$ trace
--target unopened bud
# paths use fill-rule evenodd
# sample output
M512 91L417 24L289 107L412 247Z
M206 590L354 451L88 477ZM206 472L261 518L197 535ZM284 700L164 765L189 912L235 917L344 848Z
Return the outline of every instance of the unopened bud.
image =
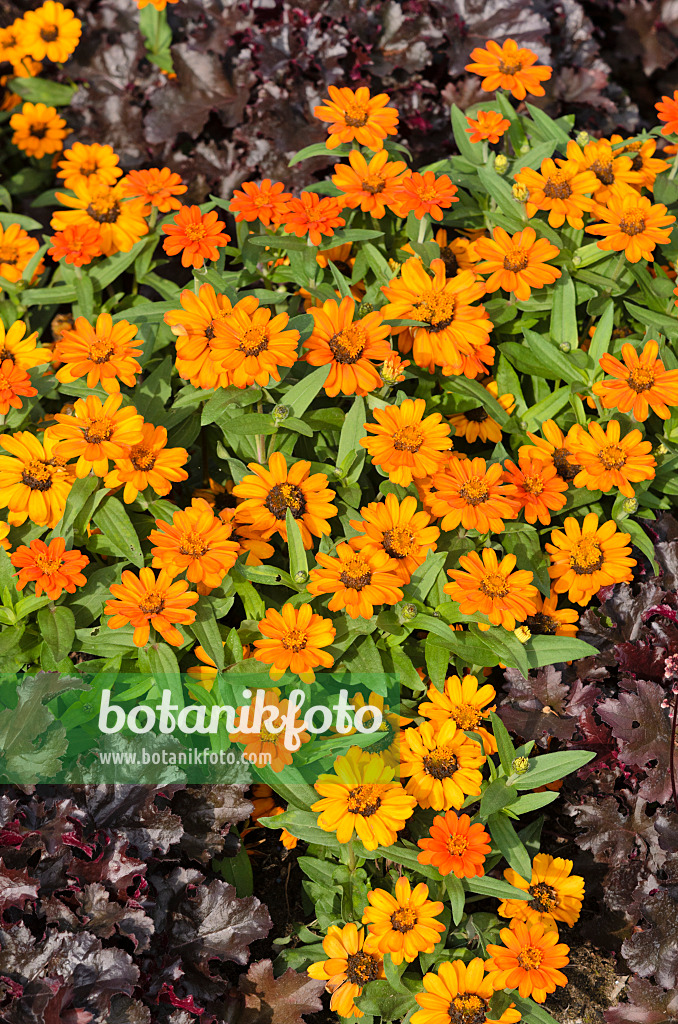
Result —
M375 308L372 303L368 302L361 302L357 309L356 316L357 318L361 318L365 316L374 311ZM401 265L397 264L397 268Z
M513 198L520 203L526 203L529 198L529 188L523 183L517 182L512 187Z
M626 498L622 504L623 511L629 514L636 512L638 508L638 500L634 497Z
M520 155L526 155L530 150L530 144L526 139L521 145L519 149Z
M401 603L398 609L401 621L404 622L410 622L418 615L418 608L413 603Z
M298 570L294 575L294 581L298 584L302 584L306 583L309 577L309 573L303 570Z
M654 454L658 456L662 456L668 454L668 448L661 441L654 450Z
M523 625L514 630L514 634L519 641L524 645L530 639L532 635L530 629L525 625Z
M500 176L506 173L508 166L508 160L506 156L502 154L498 154L495 158L494 169Z
M290 406L280 405L276 405L272 411L273 418L276 423L280 423L287 419L291 411Z
M577 135L575 140L578 145L583 148L590 142L590 136L588 132L584 131L580 131Z
M564 353L569 353L571 350L571 344L566 341L559 343L559 350Z
M513 773L521 775L526 773L529 768L529 759L524 756L514 758L511 764L511 769Z

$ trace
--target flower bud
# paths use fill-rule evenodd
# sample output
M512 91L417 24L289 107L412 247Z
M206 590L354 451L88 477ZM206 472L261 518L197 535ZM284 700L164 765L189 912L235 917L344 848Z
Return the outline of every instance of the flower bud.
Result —
M361 318L374 311L375 308L372 303L368 302L361 302L357 308L356 315L355 313L356 318ZM397 264L395 265L398 267L401 265Z
M576 137L575 141L582 148L586 146L590 141L590 136L588 132L584 131L580 131Z
M303 570L298 570L294 575L294 581L298 584L302 584L306 583L309 577L309 573Z
M513 773L520 775L525 774L529 768L529 759L524 756L519 756L514 759L511 764L511 769Z
M517 182L512 187L513 198L520 203L526 203L529 198L529 188L523 183Z
M559 350L564 353L568 354L571 350L571 344L566 341L559 343Z
M414 604L401 602L398 607L399 615L401 622L410 622L418 615L418 609Z
M622 504L622 508L625 513L631 514L637 511L638 507L638 503L637 498L634 497L630 498L626 498Z
M494 168L497 174L502 175L506 173L508 166L508 160L506 156L502 154L498 154L495 158Z
M290 406L280 405L276 405L271 413L276 424L280 423L287 419L291 411Z

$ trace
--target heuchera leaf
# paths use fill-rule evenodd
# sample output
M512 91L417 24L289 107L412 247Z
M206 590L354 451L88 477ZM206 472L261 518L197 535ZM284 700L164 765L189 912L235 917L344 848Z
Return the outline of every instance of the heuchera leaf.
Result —
M304 1024L304 1014L319 1012L322 1008L320 996L325 986L325 982L311 979L306 973L301 974L290 968L278 978L274 977L271 960L263 960L251 965L246 975L240 975L239 987L244 999L245 1007L239 1019L239 1024L260 1024L263 1020L271 1024Z

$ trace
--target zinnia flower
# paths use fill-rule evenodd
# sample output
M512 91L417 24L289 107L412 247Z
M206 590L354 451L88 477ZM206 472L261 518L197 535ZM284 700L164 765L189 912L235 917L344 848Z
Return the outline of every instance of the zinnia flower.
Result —
M380 375L370 360L380 361L386 359L390 352L390 345L387 339L391 328L383 323L383 317L380 311L372 311L362 318L354 319L356 302L351 297L344 297L339 304L334 300L326 300L322 306L308 309L314 321L313 333L304 343L307 362L313 366L330 365L330 372L323 388L329 397L336 397L339 393L365 395L382 385Z
M266 227L275 226L283 220L292 194L284 191L285 187L282 182L274 182L270 179L264 179L259 186L254 182L244 182L239 190L235 190L228 209L235 214L236 222L244 221L251 222L258 220Z
M529 926L523 922L513 919L510 928L501 929L500 936L504 946L488 944L487 951L492 957L486 963L487 979L497 991L507 988L517 988L521 998L532 997L537 1003L544 1003L548 993L554 992L557 986L565 986L568 978L558 969L569 964L569 946L558 942L558 930L545 931L544 926L540 924Z
M372 458L372 464L380 466L388 475L391 482L407 487L414 477L423 477L433 474L443 462L443 453L451 447L448 424L443 423L441 413L433 413L424 418L426 403L424 399L405 399L400 406L392 405L382 409L375 408L374 413L377 424L365 423L365 429L376 436L361 439L359 443L364 447Z
M597 188L599 183L593 171L574 161L559 161L560 167L550 157L542 161L540 171L526 167L521 169L515 176L516 182L525 186L530 191L525 206L527 217L532 218L538 210L548 211L548 223L555 228L561 227L566 219L570 226L579 229L583 228L583 212L592 210L593 202L589 197Z
M311 964L307 970L311 978L326 981L326 990L332 993L329 1009L342 1017L362 1018L364 1014L355 1004L354 999L362 994L363 987L371 981L385 977L382 956L378 951L376 939L371 936L365 937L364 930L360 929L352 922L341 927L331 925L323 942L323 949L329 959Z
M535 600L536 611L525 620L525 625L530 631L531 635L554 635L575 637L577 633L578 614L574 609L568 608L557 609L558 595L551 586L550 594L548 598L539 593Z
M143 429L143 418L133 405L121 408L123 397L119 392L109 396L102 405L101 401L95 394L76 401L71 415L55 414L56 426L48 427L48 435L58 440L57 452L67 460L78 457L75 469L76 477L83 478L93 471L96 476L105 477L109 467L109 459L119 458L126 454L128 447L141 441Z
M321 774L314 786L321 798L310 809L320 813L316 824L325 832L335 832L340 845L348 843L355 832L367 850L376 850L378 846L389 847L396 842L398 832L413 813L417 800L407 794L399 782L393 781L395 769L386 765L380 755L352 746L345 755L341 755L334 761L333 774Z
M460 730L476 732L481 737L485 754L490 755L497 752L497 745L493 735L482 723L496 707L486 707L496 698L496 692L492 686L485 684L479 688L476 676L468 674L461 679L455 675L446 679L442 693L433 683L429 686L427 694L429 701L419 705L417 714L439 724L452 718Z
M181 202L176 197L185 193L188 189L182 182L181 176L166 167L143 170L131 170L121 182L123 193L129 198L141 199L145 203L143 213L146 217L153 207L162 213L181 209Z
M269 456L268 467L249 462L248 467L254 475L246 475L233 489L233 494L243 501L237 506L236 521L252 526L266 541L275 533L280 533L284 541L288 540L286 516L288 508L297 522L305 548L310 549L313 545L312 537L329 536L330 530L329 519L337 515L337 507L330 502L336 497L335 492L327 487L328 477L320 473L310 474L311 463L303 460L295 462L288 468L285 456L278 451Z
M493 292L500 288L514 293L518 301L527 301L531 294L531 288L540 288L552 283L561 276L561 271L545 262L559 256L559 249L545 238L538 238L534 229L527 227L511 236L502 227L494 227L492 239L482 237L476 241L476 252L483 262L478 263L476 268L479 272L491 274L485 283L486 291Z
M652 191L657 175L670 167L667 161L653 157L656 150L657 140L652 138L624 140L622 136L613 133L610 139L612 145L624 143L623 148L614 150L618 153L629 155L632 160L632 170L640 174L640 186Z
M255 383L265 387L271 379L280 381L279 366L293 366L296 360L299 336L297 329L286 330L289 320L287 312L272 316L269 308L260 307L257 299L253 296L244 296L222 320L213 323L214 335L212 349L236 387L243 388Z
M62 332L55 346L55 355L63 364L56 373L57 379L63 383L70 383L86 375L88 388L93 388L99 383L108 394L120 392L120 382L132 388L136 382L136 374L141 372L141 366L135 357L141 353L141 348L133 348L137 327L125 320L119 320L114 324L110 313L100 313L93 327L86 318L81 316L76 319L73 329Z
M55 63L64 63L77 47L81 34L81 22L68 7L54 0L45 0L41 7L26 12L22 19L21 43L34 60L41 61L46 59Z
M479 796L482 779L481 768L486 759L481 746L458 728L454 719L440 723L426 721L416 728L407 728L401 735L401 759L400 772L401 778L409 778L406 789L423 809L432 808L436 810L459 809L468 795Z
M528 431L527 435L533 443L532 445L522 445L519 449L519 459L527 458L532 459L538 458L554 466L559 477L566 483L573 481L581 467L575 463L572 450L571 431L565 436L554 420L546 420L542 425L543 439Z
M532 585L533 573L526 570L515 571L516 557L512 554L505 555L499 563L495 550L486 547L482 549L482 557L475 551L459 557L460 570L447 570L452 582L445 584L443 590L455 601L459 601L461 614L474 614L478 612L488 616L491 625L501 625L506 629L512 631L531 614L534 614L537 589Z
M76 185L96 185L113 186L123 172L118 166L119 158L111 146L97 143L85 144L75 141L71 147L63 152L62 158L58 163L57 177L63 179L63 187L73 190Z
M661 131L663 135L669 135L678 132L678 90L674 90L673 97L663 96L659 102L655 103L655 107L658 112L658 121L665 122Z
M512 494L518 501L528 523L533 524L538 521L543 525L549 525L551 521L551 512L558 511L564 507L566 502L567 483L559 477L555 466L537 457L531 459L526 456L521 456L517 465L508 459L505 464L504 481L513 488Z
M467 530L476 530L480 533L500 532L504 530L503 518L516 519L520 507L513 495L512 487L502 483L503 471L501 463L493 463L488 467L483 458L465 459L451 458L442 469L433 475L431 491L429 497L429 506L434 516L441 517L441 528L447 531L455 529L460 525Z
M497 1017L490 1009L490 1001L494 993L493 984L484 974L485 962L477 956L467 964L460 958L440 963L437 969L438 973L425 973L423 980L424 991L415 997L421 1009L414 1013L411 1019L412 1024L516 1024L522 1016L512 1003Z
M403 177L397 186L398 215L405 218L411 211L419 221L428 214L436 221L442 220L443 210L460 200L456 195L458 188L445 173L437 178L432 170L421 173L414 172Z
M452 810L448 810L444 816L436 816L430 826L428 836L418 840L418 845L422 850L417 857L419 864L435 866L443 877L453 873L458 879L484 876L484 861L491 850L490 837L481 823L470 824L470 818L466 813L459 816Z
M508 38L501 46L493 40L487 40L486 49L475 47L470 54L473 63L467 64L464 68L484 78L481 84L482 91L491 92L500 88L510 91L515 99L524 100L527 94L542 96L546 93L541 83L552 76L552 68L547 65L536 65L537 55L528 48L519 47L515 40Z
M381 149L370 158L369 164L359 150L352 150L349 156L349 165L335 164L332 181L343 195L338 197L345 207L354 208L358 207L364 212L371 213L374 218L382 218L385 214L387 206L393 207L399 195L399 184L407 165L402 161L389 162L389 154L385 149Z
M65 538L57 537L47 545L42 539L32 540L29 546L21 545L10 557L10 561L18 569L16 587L20 591L30 582L35 582L35 593L38 598L43 591L51 601L57 600L64 590L71 594L76 592L76 588L84 586L87 581L81 570L91 561L78 550L65 550Z
M43 103L24 102L21 112L13 114L10 119L10 126L14 131L12 143L25 152L27 156L39 159L45 155L60 151L63 147L63 140L67 133L65 120L57 115L56 108L47 106Z
M311 245L317 246L321 245L323 235L332 236L336 227L344 226L346 222L341 215L341 202L335 197L320 197L315 193L303 191L300 198L292 198L288 202L283 220L284 232L292 233L299 237L308 236Z
M322 649L332 644L337 633L330 621L312 612L311 605L304 603L296 610L291 603L284 603L280 613L272 608L267 609L265 616L259 623L259 630L265 638L254 640L255 659L270 666L269 677L276 682L288 671L298 675L303 683L312 683L315 678L314 669L320 666L331 668L334 662L332 655Z
M590 224L585 228L588 233L604 236L597 244L601 250L624 252L629 262L636 263L643 259L654 261L653 250L658 243L669 243L672 229L666 229L677 220L674 215L667 215L667 207L660 203L653 205L648 197L642 196L634 189L629 188L621 192L612 193L607 200L607 207L596 206L595 213L604 223Z
M244 744L243 757L252 759L255 764L267 764L276 774L293 763L294 751L287 747L283 720L289 715L289 699L280 700L280 691L272 689L262 691L253 691L251 705L238 708L238 721L236 731L229 734L229 741ZM250 720L257 697L260 692L264 695L261 703L265 709L262 715L263 720L258 733L252 731L253 724ZM293 729L300 730L294 734L299 745L309 742L311 736L304 728L297 708L293 718ZM272 728L280 724L279 731L270 731L269 722Z
M166 569L172 576L185 571L187 581L198 584L198 593L206 593L219 585L227 572L236 562L240 549L238 544L231 539L232 527L214 514L207 502L200 498L194 498L189 508L175 512L171 524L156 518L156 529L150 532L149 540L154 546L151 551L153 558L152 567Z
M133 502L139 492L150 486L157 494L163 496L169 493L173 483L188 479L188 473L182 468L188 460L188 453L183 447L167 448L167 430L163 427L156 427L146 422L143 427L142 439L131 447L122 457L115 459L115 467L105 476L105 487L110 488L124 485L123 500L127 503Z
M370 619L374 611L374 605L395 604L403 597L400 578L391 570L391 560L386 553L376 552L367 554L354 551L348 543L339 543L335 557L319 552L315 556L320 568L312 568L307 589L312 595L333 594L327 606L332 612L346 608L346 614L353 619L360 617Z
M164 313L164 319L176 337L176 365L179 375L197 387L205 389L224 386L231 381L228 373L222 369L222 352L214 348L215 323L222 320L233 311L230 299L224 294L216 293L211 284L201 284L197 296L193 288L181 291L180 300L181 309Z
M668 419L671 414L669 407L678 405L678 370L667 371L658 356L659 349L656 341L652 339L647 342L639 355L631 343L624 343L621 350L622 361L605 352L599 361L602 369L613 378L594 383L591 391L600 398L604 408L616 408L622 413L631 412L637 421L644 422L648 417L650 407L661 419Z
M625 185L636 185L640 183L641 177L639 173L633 170L633 159L619 150L613 150L610 140L598 139L585 144L583 150L574 139L567 143L567 159L582 169L590 169L597 179L593 197L597 204L605 204Z
M72 471L65 468L64 461L55 457L56 440L44 436L43 443L26 430L12 434L0 434L0 447L9 454L0 456L0 508L9 508L9 525L22 525L28 517L35 525L53 528L62 517L67 498L72 486L73 478Z
M85 224L76 224L56 233L51 237L52 247L47 250L48 254L57 261L65 257L65 262L78 267L89 264L95 258L102 255L101 244L101 235L98 227L92 227Z
M410 963L417 959L419 953L432 953L446 926L436 918L445 909L442 902L429 900L429 887L421 882L412 889L409 880L401 875L395 883L395 896L380 887L367 892L368 905L363 913L362 922L368 925L368 932L377 939L379 951L384 955L390 954L393 964Z
M4 358L0 364L0 415L4 416L8 413L10 408L21 409L23 404L22 398L35 396L38 390L32 386L27 372L15 364L11 358Z
M108 186L95 182L75 183L72 187L75 196L57 192L56 197L63 205L71 209L55 211L51 221L51 227L58 231L77 225L99 229L100 243L103 254L109 256L117 252L128 252L149 230L143 214L144 206L143 201L126 199L121 185Z
M129 570L123 570L120 584L112 584L109 589L114 598L106 602L104 614L111 616L107 625L114 630L130 623L134 627L133 642L136 647L143 647L148 643L151 626L170 645L179 647L184 643L183 638L175 624L189 625L195 620L196 612L189 607L199 600L198 595L188 591L189 584L184 580L173 581L171 574L163 570L156 577L151 568L141 568L138 576Z
M199 206L181 206L172 223L163 225L161 230L168 236L163 242L163 249L168 255L173 256L181 252L181 266L201 268L206 260L216 261L219 257L219 248L227 245L231 237L222 231L226 223L219 220L215 209L202 214Z
M580 876L571 874L573 867L573 861L538 852L533 861L531 878L529 882L520 876L515 870L508 868L504 870L504 878L512 885L530 894L531 901L509 899L503 900L496 911L500 916L524 921L530 924L543 924L547 929L554 927L555 922L564 922L571 928L579 918L584 897L584 879Z
M472 117L465 117L469 127L465 130L470 136L470 140L473 144L486 139L491 144L496 144L510 126L511 122L497 111L491 110L487 111L478 110L475 121Z
M558 594L567 592L570 600L584 607L602 586L632 581L632 567L636 565L636 560L631 557L630 534L619 532L616 523L611 520L600 525L597 513L588 513L581 524L573 517L566 517L563 530L554 530L551 534L551 543L546 543L545 548L551 558L550 576L554 581L554 590Z
M455 436L465 438L470 444L478 440L482 442L490 441L498 444L502 438L502 430L498 423L493 419L484 407L481 405L449 416L449 422L455 429ZM487 392L494 398L507 413L511 414L515 408L515 400L513 395L509 393L499 395L496 381L491 381L484 386Z
M354 142L374 151L382 150L384 137L397 134L398 110L387 106L391 97L384 93L371 97L369 89L363 86L354 91L347 87L340 88L329 86L329 99L314 108L314 116L320 120L329 122L327 148L332 150L342 143Z
M581 468L574 480L575 487L586 487L590 490L600 490L606 493L614 489L628 497L634 497L635 492L632 483L654 478L656 462L651 453L653 443L644 440L640 431L634 428L622 438L620 422L610 419L605 430L596 422L588 423L588 432L578 425L572 431L573 454Z
M24 270L39 248L38 240L30 237L24 229L18 224L14 223L5 228L0 224L0 275L10 282L15 283L21 279ZM3 330L5 325L0 324Z
M394 494L387 494L384 502L372 502L360 510L363 520L350 520L350 526L360 534L350 539L349 543L352 548L368 556L383 552L392 560L389 569L405 584L409 583L412 575L425 560L429 551L435 551L440 532L437 527L429 525L432 517L426 512L417 510L416 498L408 495L400 503Z

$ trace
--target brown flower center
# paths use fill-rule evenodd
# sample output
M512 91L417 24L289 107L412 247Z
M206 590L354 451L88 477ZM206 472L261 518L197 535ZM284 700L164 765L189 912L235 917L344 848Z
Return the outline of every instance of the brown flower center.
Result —
M343 563L342 571L339 578L341 582L346 588L356 590L361 590L370 584L372 576L372 572L367 562L361 556L356 554Z
M352 127L363 127L367 122L369 118L368 108L363 104L355 100L348 104L344 113L344 119L347 126Z
M150 615L156 615L161 613L164 608L164 592L156 590L152 590L146 592L142 601L139 606L141 611L145 614Z
M536 474L532 475L524 475L523 482L523 489L529 494L536 496L540 495L544 489L544 482L540 474Z
M275 744L278 738L278 735L270 732L264 728L262 728L259 734L261 741Z
M557 892L553 887L543 882L530 885L528 891L533 898L531 904L532 908L542 913L550 913L558 904Z
M504 255L503 266L506 271L517 273L526 269L529 263L529 254L528 250L517 248L513 248Z
M415 910L403 907L399 907L391 916L391 926L394 931L404 933L412 930L417 922L417 915Z
M572 188L568 177L562 172L556 172L555 174L549 175L543 188L544 194L547 198L564 200L569 198L572 194Z
M407 527L394 528L384 533L382 543L385 551L392 557L400 559L405 558L412 553L415 547L415 541L413 533L411 529Z
M649 390L653 387L655 380L655 376L653 370L642 367L636 367L629 372L627 379L628 386L633 390L639 393Z
M304 493L299 486L287 483L275 484L267 496L264 503L269 512L273 514L276 519L281 520L285 519L288 507L294 518L298 519L302 517L306 510L306 501Z
M145 472L150 471L153 467L157 457L155 452L143 445L135 445L130 451L129 457L135 470Z
M554 450L552 454L553 461L558 475L566 482L571 482L581 469L578 464L569 462L571 455L568 449L561 447Z
M486 1021L487 1001L474 994L466 994L455 997L450 1003L447 1012L451 1024L482 1024Z
M460 487L459 494L469 505L476 506L487 501L489 494L489 489L487 484L483 478L473 477Z
M380 970L380 963L377 957L362 950L354 954L349 954L347 958L346 976L350 983L360 986L362 986L379 977Z
M107 362L116 349L110 339L98 339L97 337L90 347L89 354L90 361L98 365Z
M646 223L641 211L627 211L619 223L619 229L623 232L630 236L634 236L643 233L646 227Z
M600 182L605 185L612 185L615 181L615 176L612 161L597 159L590 165L590 170L593 171Z
M93 199L88 206L86 212L92 219L99 223L115 223L120 215L121 210L120 203L114 197L104 195Z
M16 265L19 259L19 254L17 249L11 245L5 244L0 246L0 264Z
M240 335L239 349L247 356L256 356L268 349L268 339L265 328L259 327L249 327Z
M109 440L112 434L112 427L109 418L102 418L90 420L83 430L83 438L86 442L94 444L100 444L105 441Z
M517 956L517 961L520 967L527 971L536 970L540 967L543 959L543 954L542 950L530 946L522 949Z
M347 810L352 814L356 814L365 817L370 817L378 811L381 805L381 799L382 787L378 784L365 784L351 787L348 794L347 805Z
M547 615L542 612L537 612L535 615L526 617L525 624L533 635L555 635L559 626L558 620L551 616Z
M46 136L48 126L46 122L38 121L34 121L30 128L30 135L35 138L42 139Z
M600 450L597 456L606 469L620 469L625 465L627 458L625 451L619 444L610 444Z
M459 269L459 263L456 255L450 246L442 246L440 249L440 258L444 261L446 277L449 278L454 277L457 273Z
M200 558L208 549L208 544L200 534L193 530L182 534L180 540L179 550L181 554L189 556L193 558Z
M428 324L428 330L432 333L437 333L445 329L453 322L456 305L454 296L443 293L430 293L413 306L414 318L422 321Z
M479 589L487 596L493 599L504 597L509 593L509 586L505 577L499 572L488 572L479 585Z
M361 184L363 191L373 195L377 194L383 191L385 187L385 180L380 174L373 174L364 179L361 180Z
M522 70L523 66L521 61L514 58L514 61L501 60L498 66L499 72L504 75L514 75Z
M480 423L489 418L488 413L481 406L464 412L463 415L468 421Z
M435 779L441 781L452 776L458 769L458 760L456 755L450 747L446 746L436 747L430 754L423 756L422 761L425 772L430 775Z
M476 707L470 704L462 704L452 709L451 714L459 728L463 730L473 730L479 723L482 719L482 714Z
M308 634L303 630L295 627L285 631L281 638L282 646L287 650L291 650L295 653L299 653L306 648L308 641Z
M46 42L50 42L54 41L58 38L59 34L58 27L54 25L40 29L40 36L42 40Z
M356 323L334 335L330 338L328 344L337 363L344 364L352 364L358 361L362 355L367 339L365 330L360 325Z
M22 473L22 480L23 484L33 490L44 491L51 489L53 473L46 463L40 460L32 460L24 469Z
M584 537L573 545L569 562L571 568L579 575L590 575L599 570L604 560L604 555L598 542L594 539L590 537Z
M422 430L416 425L408 425L398 429L393 436L393 446L396 451L407 451L411 453L415 453L419 451L424 440L424 435Z

